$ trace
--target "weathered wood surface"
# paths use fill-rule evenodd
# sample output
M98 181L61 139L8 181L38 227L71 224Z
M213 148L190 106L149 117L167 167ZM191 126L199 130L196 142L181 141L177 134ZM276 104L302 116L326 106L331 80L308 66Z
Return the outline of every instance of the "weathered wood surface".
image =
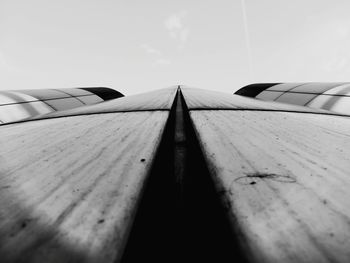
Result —
M223 194L234 227L237 231L246 254L255 262L350 262L350 119L345 117L292 113L244 111L192 111L190 114L212 176L215 180L219 193Z
M113 262L122 252L146 176L149 170L162 134L168 114L167 110L166 111L142 112L105 114L54 119L15 124L0 127L0 262Z
M181 87L181 90L184 97L187 105L189 109L232 109L271 110L280 111L303 112L310 112L317 113L342 115L330 111L319 109L314 109L307 107L287 104L278 102L264 101L252 98L249 98L237 95L233 95L225 93L206 90L186 87Z
M177 89L177 86L173 86L173 87L157 90L141 94L128 96L108 101L103 102L95 105L91 105L85 106L70 110L60 111L38 116L32 119L43 119L59 117L66 116L70 116L85 115L99 113L122 112L138 111L153 110L169 110L171 107L174 100Z

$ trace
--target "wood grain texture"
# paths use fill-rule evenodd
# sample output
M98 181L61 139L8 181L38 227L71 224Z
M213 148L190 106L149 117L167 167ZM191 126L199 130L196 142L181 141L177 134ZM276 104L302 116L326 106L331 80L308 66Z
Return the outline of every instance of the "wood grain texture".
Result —
M162 89L136 95L127 96L112 100L103 102L95 105L90 105L81 107L74 109L55 112L47 114L32 118L33 119L41 119L54 118L68 116L73 116L93 114L101 113L120 112L140 111L155 110L170 110L171 107L174 100L177 89L177 86L173 86L173 87Z
M295 112L301 112L320 113L327 114L344 115L342 114L338 114L330 111L319 109L314 109L307 107L287 104L278 102L264 101L252 98L242 96L219 92L200 89L185 87L181 86L181 90L184 97L187 105L189 109L240 109L263 110L288 111Z
M146 176L150 168L162 134L168 115L167 111L149 112L117 113L54 119L16 124L0 127L0 261L5 262L113 262L122 252Z
M222 194L234 226L244 247L245 252L253 262L350 262L350 119L345 117L292 113L236 111L192 111L190 114L210 171L216 184L218 191Z

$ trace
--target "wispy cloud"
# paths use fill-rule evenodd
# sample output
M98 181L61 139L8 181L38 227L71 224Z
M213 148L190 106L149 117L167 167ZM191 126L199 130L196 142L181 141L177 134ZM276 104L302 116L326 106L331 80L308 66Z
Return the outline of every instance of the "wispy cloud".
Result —
M162 52L160 50L153 47L147 44L142 44L141 47L146 53L160 56L162 55Z
M178 47L182 49L184 47L188 40L190 29L184 24L184 20L187 14L187 11L182 11L171 15L164 21L164 25L168 32L169 36L178 42Z
M165 58L162 51L151 46L151 45L145 43L139 46L148 54L152 57L153 61L153 66L161 66L170 65L172 61L166 58Z

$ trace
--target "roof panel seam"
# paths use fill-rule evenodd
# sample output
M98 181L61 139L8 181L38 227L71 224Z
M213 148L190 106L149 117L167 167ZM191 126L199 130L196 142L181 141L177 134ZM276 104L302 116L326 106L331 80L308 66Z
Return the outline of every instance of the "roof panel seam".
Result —
M337 116L346 117L350 117L350 115L336 113L328 112L314 112L291 110L270 109L263 109L243 108L190 108L189 111L260 111L279 112L298 113L311 114L326 115Z
M9 122L1 124L1 126L26 122L36 121L54 119L61 118L74 117L83 116L94 115L103 114L122 113L142 112L167 111L170 112L170 109L147 109L143 110L139 110L113 111L102 112L86 113L70 115L54 116L46 117L42 117L40 118L36 117L28 119L18 120L20 121Z

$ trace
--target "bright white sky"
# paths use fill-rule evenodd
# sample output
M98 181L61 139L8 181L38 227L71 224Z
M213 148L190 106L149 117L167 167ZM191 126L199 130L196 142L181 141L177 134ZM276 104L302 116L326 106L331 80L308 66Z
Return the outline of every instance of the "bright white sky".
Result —
M179 84L231 93L244 85L255 82L344 81L350 81L350 0L175 0L7 0L0 0L0 90L43 88L64 88L90 86L107 86L120 91L125 94L132 94ZM244 25L242 1L245 5L247 26Z

